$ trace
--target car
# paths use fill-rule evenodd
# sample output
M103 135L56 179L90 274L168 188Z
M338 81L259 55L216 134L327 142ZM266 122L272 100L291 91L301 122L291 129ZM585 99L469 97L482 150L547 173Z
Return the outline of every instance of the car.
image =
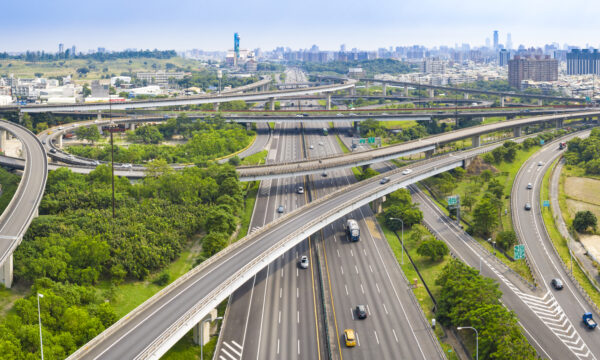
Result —
M326 172L323 172L322 175L322 177L327 177L328 176Z
M551 284L554 289L559 290L563 289L563 285L562 281L558 278L554 278L551 280Z
M365 306L363 305L357 305L356 308L356 314L358 318L359 319L363 319L367 318L367 311Z
M309 117L309 114L307 113L303 113L302 116L305 117Z
M46 145L46 140L42 140L42 144L45 145Z
M303 117L303 115L301 114L297 114L296 117Z
M529 190L533 188L533 187L532 183L528 183L526 188Z
M337 113L336 116L343 116L345 115L341 113Z
M389 177L385 177L380 180L380 184L384 184L390 181L390 178Z
M528 211L531 210L531 205L530 203L526 203L524 207L524 209Z
M74 124L70 127L74 128L78 125Z
M538 164L538 166L542 166L545 164L541 161L539 161Z
M314 147L315 146L311 145L310 144L309 149L314 149Z
M96 166L100 165L100 162L98 160L94 160L93 162L92 160L92 164Z
M355 142L353 145L352 143L352 148L355 149L357 148L357 144Z
M412 169L406 169L402 171L403 176L404 175L407 175L411 173L412 171Z
M300 194L304 194L304 188L301 186L299 186L297 190L297 193Z
M50 153L54 154L58 151L54 148L51 148L50 151Z
M353 329L345 329L343 334L344 338L345 344L347 347L352 347L356 346L356 338L355 333Z
M59 125L58 130L63 130L63 128L64 127L60 126Z
M120 165L122 166L120 167L125 168L132 168L132 164L126 163Z
M307 269L309 265L309 261L307 256L301 256L299 263L299 266L304 269Z
M323 142L319 142L318 145L320 146L324 146Z
M284 206L282 205L280 205L277 210L278 213L283 213L284 211Z

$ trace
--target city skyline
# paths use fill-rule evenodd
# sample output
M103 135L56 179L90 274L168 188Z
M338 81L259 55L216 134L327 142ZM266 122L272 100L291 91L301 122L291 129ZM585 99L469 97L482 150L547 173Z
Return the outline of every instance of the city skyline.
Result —
M491 8L472 0L462 1L460 8L453 4L430 0L423 0L417 4L382 1L375 5L356 2L331 1L325 4L311 0L302 7L296 7L265 0L249 4L241 3L221 5L214 3L202 4L187 0L171 1L168 6L136 0L125 3L110 0L96 4L61 0L50 3L34 1L32 6L25 7L12 3L3 5L6 14L13 14L0 24L0 51L17 52L29 50L57 52L59 42L70 48L73 44L82 51L104 47L110 50L121 50L126 48L183 50L196 48L208 50L225 51L232 47L232 34L237 31L241 36L241 47L269 49L281 46L297 49L310 48L314 43L322 50L338 50L341 43L349 48L374 50L380 47L422 45L429 47L468 43L474 46L483 46L487 37L491 39L494 29L499 31L500 43L505 45L506 33L512 33L513 48L521 45L538 47L554 42L582 47L598 47L598 40L588 31L594 24L593 14L600 10L600 5L576 0L567 7L555 0L543 2L538 0L527 2L507 1L504 6ZM66 13L75 14L68 18L60 15Z

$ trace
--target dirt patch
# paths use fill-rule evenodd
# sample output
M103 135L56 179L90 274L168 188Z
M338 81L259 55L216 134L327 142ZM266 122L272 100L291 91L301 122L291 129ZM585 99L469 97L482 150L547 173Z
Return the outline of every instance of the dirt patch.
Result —
M567 196L573 199L580 200L584 202L593 204L600 205L600 180L593 179L580 177L567 177L565 183L564 188Z
M600 260L600 235L579 235L580 241L584 246L588 252L591 257L596 261Z
M591 204L589 203L571 199L567 199L566 202L569 215L572 219L575 216L576 212L588 210L592 212L598 218L600 218L600 206Z
M493 173L497 173L500 171L493 166L489 164L484 162L480 157L477 157L473 159L469 165L466 170L469 175L478 175L485 170L489 170L493 172Z

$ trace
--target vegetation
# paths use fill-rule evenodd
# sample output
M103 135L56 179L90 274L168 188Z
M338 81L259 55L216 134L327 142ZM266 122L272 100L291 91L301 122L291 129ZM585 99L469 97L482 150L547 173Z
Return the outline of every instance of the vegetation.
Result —
M10 202L17 188L21 178L17 175L11 173L5 169L0 167L0 182L2 189L0 196L0 213L3 212Z
M584 139L576 137L568 142L568 149L564 157L567 164L578 166L585 169L585 173L589 175L600 175L600 128L593 128L588 138Z
M134 51L128 50L116 52L97 52L89 54L80 53L78 54L71 54L68 48L64 53L46 53L43 51L28 51L22 54L14 55L10 55L5 52L0 54L0 59L22 60L30 62L51 61L66 59L86 59L100 61L120 59L150 58L155 59L169 59L177 56L175 50L167 50L163 51L159 50L146 50Z
M394 74L399 74L413 72L416 68L416 67L400 61L391 59L375 59L373 60L347 61L334 61L325 63L305 62L301 62L297 64L299 66L309 73L322 72L336 73L344 75L348 73L348 69L351 68L360 67L369 75L385 73Z
M597 225L597 218L591 211L587 210L585 211L579 211L576 213L572 223L573 227L577 232L582 233L586 231L590 226L595 232Z
M414 225L420 223L423 218L423 215L421 211L417 206L417 204L413 203L409 191L405 189L400 189L390 194L386 202L386 209L384 212L385 222L386 226L392 230L401 230L403 222L405 229L409 228ZM397 219L401 219L402 221L398 221Z
M99 140L100 138L100 133L97 126L90 126L88 127L78 127L75 131L76 136L80 139L84 140L88 140L94 143L94 142Z
M446 244L442 241L433 239L422 242L421 244L417 249L418 254L425 257L429 257L431 261L439 261L443 259L445 255L449 255L449 250Z
M501 293L497 284L493 280L479 275L478 271L473 269L456 259L451 259L437 278L436 283L441 289L438 304L438 321L447 326L471 326L477 329L479 333L479 358L484 359L536 359L536 353L523 334L518 324L517 318L513 312L507 310L500 302Z
M199 71L192 71L190 76L186 76L182 79L177 81L178 85L184 88L195 87L206 89L218 89L219 83L218 75L216 71L208 70L201 70ZM221 80L221 89L227 86L236 87L246 85L260 80L256 76L245 78L230 76L224 73ZM208 105L212 107L212 103Z

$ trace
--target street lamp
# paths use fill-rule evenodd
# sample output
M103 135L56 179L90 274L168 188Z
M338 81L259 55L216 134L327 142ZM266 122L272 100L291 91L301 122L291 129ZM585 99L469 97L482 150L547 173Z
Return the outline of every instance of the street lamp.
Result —
M401 235L402 254L401 261L401 265L404 265L404 244L403 240L404 224L402 219L398 218L391 217L388 219L392 220L396 220L400 221L402 225L401 230L402 228Z
M203 335L204 323L209 322L220 320L224 319L222 318L224 317L218 317L213 320L209 319L202 321L200 331L200 339L201 355L200 359L203 360Z
M476 334L476 360L478 360L478 332L474 327L466 326L464 327L457 327L457 330L470 329L474 330Z
M43 346L42 337L42 326L41 321L40 302L40 298L43 298L43 295L39 293L37 295L38 315L39 325L40 339L41 355L41 359L43 360L44 358Z

